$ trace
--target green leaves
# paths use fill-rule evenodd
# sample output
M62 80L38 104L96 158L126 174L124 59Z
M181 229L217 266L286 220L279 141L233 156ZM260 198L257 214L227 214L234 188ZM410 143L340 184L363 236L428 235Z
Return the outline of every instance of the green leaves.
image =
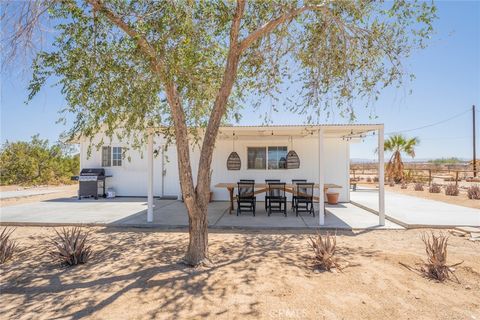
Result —
M79 155L71 156L59 143L49 147L48 140L41 140L37 134L29 142L17 142L11 143L7 141L2 146L0 152L0 184L22 184L29 185L38 184L65 183L69 181L72 175L77 175L79 170Z
M57 77L68 104L65 111L76 116L69 135L90 137L103 130L110 138L115 134L131 142L134 148L144 145L145 137L140 132L152 124L164 128L167 135L171 133L171 107L165 101L165 85L167 81L175 83L186 117L186 125L193 127L205 127L210 115L223 77L229 45L230 29L236 4L230 1L181 1L169 2L132 0L124 1L105 1L106 8L124 21L139 36L131 37L109 19L103 11L93 12L88 2L79 5L76 1L57 2L51 11L57 33L52 50L40 54L33 65L34 75L29 87L29 99L36 95L50 75ZM335 112L354 121L356 115L351 103L356 99L369 102L375 101L384 87L402 85L404 73L402 62L415 48L422 48L432 32L432 23L436 16L435 5L421 1L372 2L368 1L337 1L325 4L323 0L304 2L281 0L275 2L253 1L247 3L240 27L240 41L269 22L291 13L303 6L307 8L264 34L241 54L234 89L228 100L228 106L223 122L238 121L242 106L258 106L267 98L271 103L271 110L282 110L305 115L308 122L325 112ZM162 73L156 72L152 57L145 54L138 45L138 37L146 40L165 69ZM280 98L289 95L289 100ZM282 107L280 100L286 101Z

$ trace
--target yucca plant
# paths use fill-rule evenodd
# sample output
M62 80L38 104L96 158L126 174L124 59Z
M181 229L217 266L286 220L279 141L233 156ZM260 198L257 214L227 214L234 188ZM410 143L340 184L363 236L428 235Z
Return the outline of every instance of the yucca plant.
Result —
M450 278L450 275L453 275L458 283L458 278L455 276L453 267L454 267L462 263L463 261L459 263L452 265L447 265L447 256L448 236L441 234L437 236L432 232L430 237L426 232L422 236L422 240L424 243L426 248L427 260L421 268L422 273L427 277L433 279L440 281L444 281Z
M423 191L424 189L423 184L421 183L415 183L414 188L415 191Z
M17 248L17 242L14 240L10 239L11 234L12 234L15 229L11 228L10 229L6 227L7 228L4 228L0 234L0 264L4 263L12 258Z
M89 231L84 231L79 227L74 227L72 228L62 228L60 232L55 229L57 237L50 240L50 242L53 246L50 254L54 260L66 265L72 266L86 263L91 255L91 247L88 243Z
M315 267L325 270L329 271L334 268L341 270L341 268L338 262L338 257L335 256L336 252L336 235L331 235L327 232L325 236L323 236L319 233L314 237L310 237L310 244L314 252Z
M445 194L449 196L458 196L459 194L459 190L458 186L452 183L453 184L448 184L445 189Z
M477 185L473 185L469 187L467 191L467 195L469 199L480 199L480 187Z
M432 193L440 193L441 191L441 186L438 184L434 183L433 182L429 188L429 192Z

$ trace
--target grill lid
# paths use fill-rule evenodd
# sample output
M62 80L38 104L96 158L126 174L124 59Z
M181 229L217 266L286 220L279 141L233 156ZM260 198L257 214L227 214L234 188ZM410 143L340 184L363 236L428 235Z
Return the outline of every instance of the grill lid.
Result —
M80 175L81 176L105 176L105 169L101 168L85 168L81 170Z

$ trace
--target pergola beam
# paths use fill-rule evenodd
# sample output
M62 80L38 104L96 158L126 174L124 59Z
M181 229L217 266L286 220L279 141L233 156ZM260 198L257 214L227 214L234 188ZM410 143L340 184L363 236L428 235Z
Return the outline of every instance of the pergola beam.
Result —
M147 222L149 223L153 222L153 210L154 206L153 201L153 133L149 132L147 140L147 202L148 206L147 211Z

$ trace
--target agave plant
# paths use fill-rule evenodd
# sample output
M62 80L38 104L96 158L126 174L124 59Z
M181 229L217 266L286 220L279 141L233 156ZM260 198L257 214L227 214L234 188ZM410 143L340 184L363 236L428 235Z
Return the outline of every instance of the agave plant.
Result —
M324 237L319 232L316 237L310 237L310 244L314 252L315 266L321 269L329 271L334 268L341 270L341 268L338 262L338 257L335 256L336 252L336 235L331 236L328 232Z
M12 234L15 229L4 228L0 234L0 264L4 263L12 258L17 248L17 244L16 241L10 239L11 234Z
M452 274L458 282L457 278L453 272L455 270L452 268L462 263L463 261L459 263L452 265L447 265L447 256L448 236L441 234L437 236L432 232L431 237L426 233L422 234L422 239L424 243L426 248L427 260L421 269L422 272L426 277L440 281L443 281L449 278Z
M53 246L50 254L54 260L66 265L72 266L79 264L83 264L87 262L91 254L91 247L88 243L89 231L84 231L79 227L74 227L72 228L62 228L60 232L55 229L57 237L50 240L50 242Z
M400 183L404 178L404 165L402 159L402 152L409 156L413 158L415 157L415 152L414 147L419 144L419 139L415 137L413 138L406 138L405 136L398 134L400 135L394 135L392 136L384 142L384 150L392 152L391 157L387 165L386 172L388 178L393 179L396 183Z

